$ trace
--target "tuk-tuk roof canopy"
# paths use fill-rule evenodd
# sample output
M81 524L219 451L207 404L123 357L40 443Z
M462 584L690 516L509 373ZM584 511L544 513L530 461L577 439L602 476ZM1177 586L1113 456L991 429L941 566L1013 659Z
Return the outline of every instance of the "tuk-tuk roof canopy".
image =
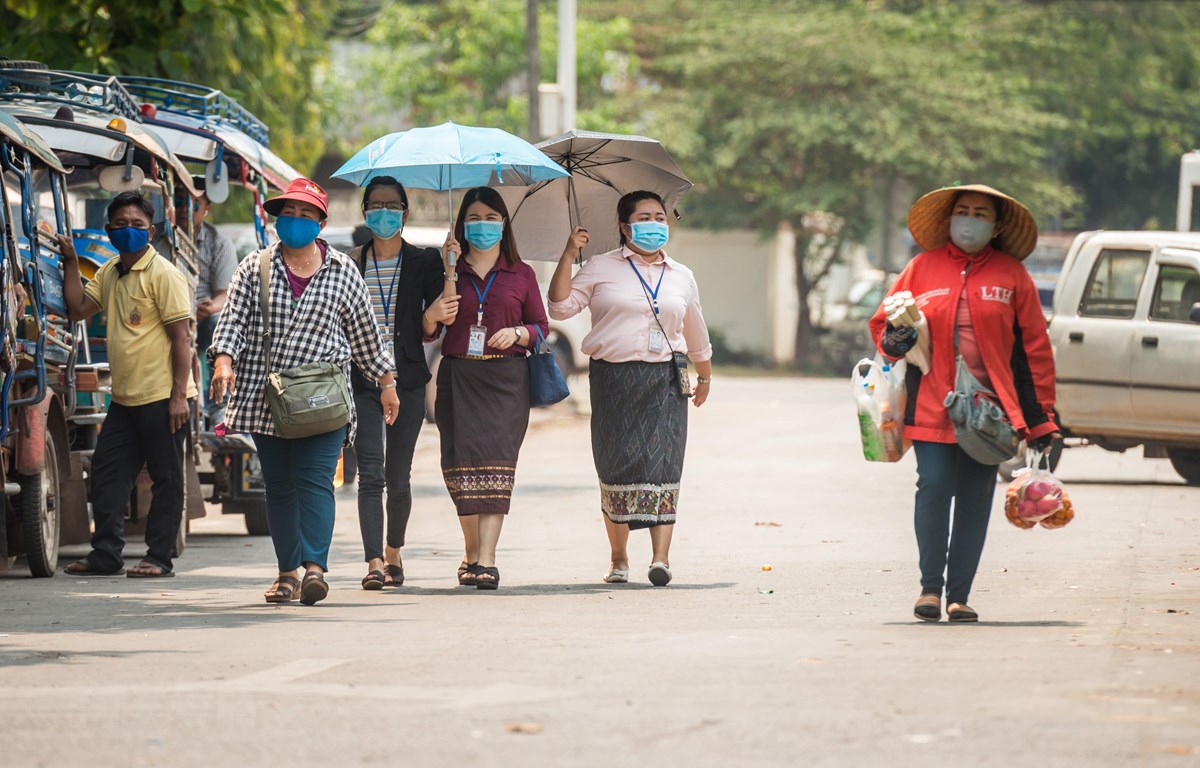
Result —
M0 111L0 132L11 142L27 150L45 164L55 171L66 174L66 170L58 157L44 138L5 112Z

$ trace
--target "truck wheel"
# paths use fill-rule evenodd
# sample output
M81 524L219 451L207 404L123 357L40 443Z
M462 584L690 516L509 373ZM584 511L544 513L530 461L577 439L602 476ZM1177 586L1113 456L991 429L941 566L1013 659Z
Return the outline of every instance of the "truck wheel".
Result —
M265 499L242 499L242 500L227 502L222 505L222 514L240 514L244 516L248 535L254 536L270 536L270 531Z
M1200 485L1200 449L1193 449L1173 448L1168 450L1168 457L1176 472L1182 476L1189 485Z
M35 577L52 577L56 570L58 558L60 523L60 480L58 460L52 431L48 429L45 433L45 468L35 475L18 475L18 482L21 488L18 500L18 508L21 514L21 525L26 555L31 573Z
M1026 444L1022 441L1017 457L1005 462L998 467L998 473L1005 482L1011 482L1014 473L1025 465ZM1057 440L1052 444L1048 458L1048 468L1053 474L1059 463L1064 446L1063 440Z

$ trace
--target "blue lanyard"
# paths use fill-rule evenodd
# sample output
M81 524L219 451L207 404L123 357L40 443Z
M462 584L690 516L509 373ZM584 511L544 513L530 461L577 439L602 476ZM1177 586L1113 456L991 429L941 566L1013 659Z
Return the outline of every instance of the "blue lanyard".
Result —
M375 275L377 284L379 288L381 301L384 313L385 323L391 324L392 320L390 308L396 285L397 279L402 267L403 256L402 251L397 258L397 263L394 268L389 288L386 294L384 293L383 284L380 278L380 271L377 258L373 245L371 251L372 258L375 268Z
M651 298L654 314L658 315L660 311L658 300L658 295L665 275L666 265L665 260L657 285L652 290L649 284L633 263L631 259L627 257L627 261Z
M471 284L476 293L478 301L477 316L477 325L482 325L483 319L484 306L487 295L499 271L491 273L481 294L475 279L471 279Z

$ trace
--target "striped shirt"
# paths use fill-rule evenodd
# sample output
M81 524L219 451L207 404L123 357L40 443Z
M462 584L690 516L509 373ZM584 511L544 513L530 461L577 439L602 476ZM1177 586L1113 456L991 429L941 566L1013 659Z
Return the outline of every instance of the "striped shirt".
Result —
M370 293L374 314L383 338L390 340L393 336L393 324L396 314L396 300L399 277L402 267L402 257L392 259L381 259L367 258L365 262L364 279Z

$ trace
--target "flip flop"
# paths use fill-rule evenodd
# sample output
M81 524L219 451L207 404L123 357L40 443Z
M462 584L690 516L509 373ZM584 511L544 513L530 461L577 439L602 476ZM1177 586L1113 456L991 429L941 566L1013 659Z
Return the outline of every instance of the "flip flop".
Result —
M318 571L310 571L304 576L300 592L300 602L305 605L313 605L326 598L329 588L322 573Z
M300 581L293 576L284 576L277 579L269 590L264 595L266 602L271 603L286 603L296 599L300 586Z
M385 581L383 572L379 570L372 570L363 578L361 583L364 590L381 590L385 585Z
M672 579L672 574L668 565L662 562L654 562L650 567L648 573L648 577L653 586L659 587L668 585Z
M385 582L385 586L400 587L404 584L405 577L402 565L396 565L388 564L385 566L388 576L392 578L390 582Z
M103 571L95 569L87 559L83 559L72 563L66 566L63 570L64 573L77 576L118 576L126 574L126 569L122 567L112 571Z
M163 567L155 563L143 560L126 574L128 578L160 578L173 577L176 575L174 571ZM157 573L149 572L151 573L139 572L152 569L157 570Z

